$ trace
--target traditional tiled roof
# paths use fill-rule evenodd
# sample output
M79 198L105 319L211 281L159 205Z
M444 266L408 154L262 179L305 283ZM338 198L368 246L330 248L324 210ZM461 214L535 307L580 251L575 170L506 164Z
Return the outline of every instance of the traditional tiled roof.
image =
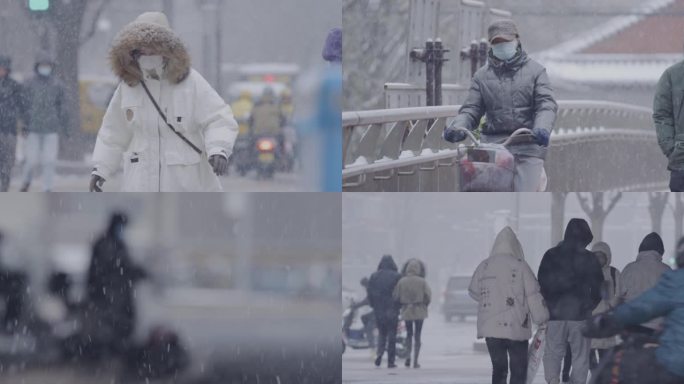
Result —
M545 65L551 77L566 82L588 84L613 84L646 85L655 83L666 68L682 59L684 51L684 0L651 0L640 6L628 14L614 17L607 22L583 33L572 39L546 50L533 55Z

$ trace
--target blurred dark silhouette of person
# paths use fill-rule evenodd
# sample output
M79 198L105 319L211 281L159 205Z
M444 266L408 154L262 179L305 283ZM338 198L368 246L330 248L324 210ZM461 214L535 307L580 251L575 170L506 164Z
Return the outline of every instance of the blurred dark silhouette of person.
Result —
M21 326L24 304L24 292L26 292L28 281L27 275L22 272L12 271L2 264L2 259L5 241L4 234L0 231L0 295L5 301L5 308L4 313L0 321L0 332L13 333Z
M11 57L0 54L0 191L5 192L9 190L11 175L12 170L14 166L17 141L17 121L25 116L25 106L22 95L23 90L21 85L10 77L11 71Z
M87 315L89 327L94 327L86 329L86 334L101 347L114 352L124 352L130 345L130 339L134 332L136 323L135 300L135 287L138 282L148 276L145 270L134 263L129 253L123 234L128 222L127 214L116 212L111 215L108 229L94 244L87 279Z
M369 342L370 348L375 348L376 345L374 332L376 327L376 324L374 312L371 310L370 312L365 314L361 315L361 320L364 327L364 331ZM369 277L363 277L360 282L360 285L365 289L366 295L364 299L356 303L352 303L352 309L356 310L366 305L370 306L368 295L368 291Z
M399 319L399 305L393 297L393 292L396 285L401 277L398 268L391 255L384 255L381 260L376 271L370 277L367 289L369 303L373 309L379 334L377 346L377 355L375 361L375 366L379 367L381 363L384 352L387 351L387 358L388 368L395 368L397 330Z

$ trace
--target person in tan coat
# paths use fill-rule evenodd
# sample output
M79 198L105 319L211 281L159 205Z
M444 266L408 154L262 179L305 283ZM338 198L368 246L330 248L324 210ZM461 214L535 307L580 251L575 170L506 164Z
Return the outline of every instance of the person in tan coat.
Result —
M425 279L425 268L424 263L417 259L410 259L405 264L402 271L403 276L396 285L393 294L394 299L401 305L401 310L400 314L401 318L405 322L407 331L407 346L408 354L405 363L406 368L411 366L411 359L412 343L414 347L414 353L413 368L420 368L418 361L421 345L421 337L423 322L428 316L428 306L431 300L431 291Z
M539 325L545 324L549 319L549 314L540 291L540 286L531 269L524 259L523 249L511 227L505 227L496 237L490 256L478 266L472 278L469 290L470 296L479 303L478 311L477 334L478 339L484 337L493 365L492 383L506 383L509 367L508 361L510 357L511 384L522 384L526 383L528 356L528 341L532 335L532 323Z

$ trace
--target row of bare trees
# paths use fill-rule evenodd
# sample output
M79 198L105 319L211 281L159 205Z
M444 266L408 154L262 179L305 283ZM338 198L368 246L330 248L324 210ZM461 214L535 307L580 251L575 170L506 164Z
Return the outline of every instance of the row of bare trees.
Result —
M605 220L623 196L621 192L612 193L598 192L591 193L576 193L580 206L588 217L595 240L600 242L603 238L603 229ZM680 194L673 194L665 192L648 192L649 204L648 208L653 232L662 233L662 219L668 207L673 216L675 225L675 242L683 235L684 209L684 200ZM562 240L563 232L565 205L568 196L568 192L552 192L551 213L552 228L551 235L552 244L556 244Z
M79 113L80 109L78 80L79 56L81 46L95 34L97 22L105 8L110 4L112 0L51 0L49 11L39 14L28 10L25 0L13 0L20 2L26 18L32 25L32 30L36 32L35 38L43 49L53 53L58 64L56 68L56 74L63 83L67 91L66 106L70 119L70 132L77 134L81 131Z

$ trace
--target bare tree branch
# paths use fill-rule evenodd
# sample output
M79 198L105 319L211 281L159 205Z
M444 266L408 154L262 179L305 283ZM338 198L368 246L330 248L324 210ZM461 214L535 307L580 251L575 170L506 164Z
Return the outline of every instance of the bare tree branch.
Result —
M100 19L101 14L105 8L110 2L112 0L101 0L92 17L89 28L85 34L81 35L79 42L79 45L82 46L95 34L98 20Z
M588 198L582 195L582 193L578 192L576 194L581 207L586 214L591 217L592 215L592 209L589 205L588 202Z
M622 196L622 192L617 192L616 194L610 202L608 208L604 211L604 215L606 216L610 213Z

